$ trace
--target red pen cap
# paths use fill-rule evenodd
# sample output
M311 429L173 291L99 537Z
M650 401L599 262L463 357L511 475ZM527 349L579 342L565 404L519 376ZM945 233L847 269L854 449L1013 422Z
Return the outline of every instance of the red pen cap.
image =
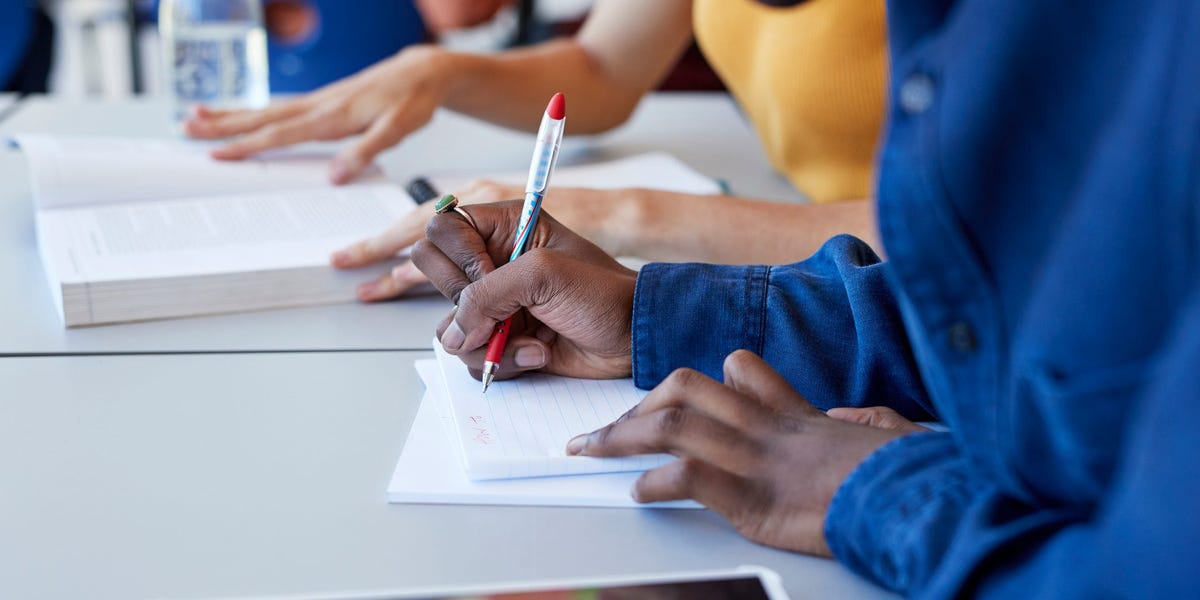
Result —
M561 93L556 93L551 99L546 109L546 113L551 119L558 120L562 120L565 116L565 96Z

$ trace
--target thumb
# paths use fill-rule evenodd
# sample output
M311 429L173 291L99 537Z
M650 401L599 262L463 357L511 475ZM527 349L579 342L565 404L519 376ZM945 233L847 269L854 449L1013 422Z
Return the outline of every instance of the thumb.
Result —
M884 429L910 433L928 430L906 419L890 408L878 406L865 408L840 407L831 409L826 413L829 417L839 420Z
M569 276L570 271L561 269L556 266L559 262L552 251L536 247L512 262L504 265L463 288L458 298L458 306L454 322L463 334L462 350L473 350L486 344L497 322L508 318L522 309L539 305L542 298L551 298L556 296L555 290L561 288L561 279Z
M546 343L533 336L513 334L508 340L502 357L495 374L495 380L511 379L525 372L537 370L546 366L551 350ZM486 348L481 348L476 352L480 355L476 357L468 357L468 362L472 364L484 362L482 354L486 352ZM482 377L482 372L472 368L472 375L478 378Z

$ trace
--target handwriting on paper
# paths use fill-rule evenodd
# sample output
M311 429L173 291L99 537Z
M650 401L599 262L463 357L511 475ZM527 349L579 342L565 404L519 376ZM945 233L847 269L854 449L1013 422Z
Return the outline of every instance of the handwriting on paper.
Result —
M484 445L490 445L495 441L493 435L486 426L486 419L481 416L469 416L468 419L472 424L471 428L474 432L472 438L476 443Z

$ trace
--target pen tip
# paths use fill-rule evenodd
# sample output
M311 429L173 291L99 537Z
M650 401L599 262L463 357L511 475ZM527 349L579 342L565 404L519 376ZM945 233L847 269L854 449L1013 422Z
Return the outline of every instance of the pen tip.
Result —
M486 394L487 390L494 376L490 373L485 373L482 378L482 393Z

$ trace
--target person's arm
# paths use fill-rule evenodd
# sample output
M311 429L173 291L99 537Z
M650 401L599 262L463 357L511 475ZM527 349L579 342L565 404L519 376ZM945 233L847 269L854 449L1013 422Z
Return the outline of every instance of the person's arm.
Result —
M331 178L341 184L360 174L375 156L426 123L439 105L502 125L533 131L549 97L555 92L564 92L570 104L571 133L596 133L618 125L627 118L644 93L658 83L685 48L691 34L689 0L638 1L634 0L605 0L596 4L582 31L575 38L493 55L457 53L431 46L412 46L360 73L298 98L260 110L216 111L201 109L184 126L189 136L206 139L243 136L212 153L219 159L240 159L267 149L313 140L332 140L363 133L363 138L341 153L331 165Z
M1194 507L1200 495L1200 438L1193 431L1200 418L1200 294L1194 292L1190 308L1176 321L1175 338L1148 373L1150 381L1125 433L1113 432L1113 443L1124 443L1118 470L1108 485L1108 494L1092 509L1037 505L1004 495L995 486L985 466L965 456L948 433L915 435L893 441L867 458L842 485L834 497L826 520L826 536L834 555L855 570L892 589L925 598L1007 598L1188 597L1200 589L1195 550L1200 534L1200 517Z
M878 252L880 248L873 201L863 200L827 204L789 203L716 195L697 195L651 190L629 190L624 197L615 198L612 207L596 227L580 222L582 234L618 256L634 256L656 261L691 261L724 264L787 264L808 258L831 238L840 234L849 234L866 242ZM568 218L563 218L568 226L576 225Z
M563 92L570 105L570 134L587 134L605 131L624 122L645 93L658 84L682 54L691 40L691 0L662 0L651 2L636 0L600 0L593 8L580 32L573 38L493 55L447 53L446 68L455 75L445 100L446 107L515 129L535 131L546 102L553 92Z
M633 317L633 374L638 387L653 388L678 368L691 368L711 377L720 377L724 358L735 350L746 349L758 355L787 378L790 384L809 402L819 408L886 406L913 420L930 420L932 410L908 341L897 300L889 284L888 267L865 243L847 235L833 238L808 260L781 266L733 266L654 263L644 266L638 276Z
M635 257L655 261L697 261L721 264L784 264L809 257L829 238L845 233L867 241L873 248L880 249L875 223L874 202L866 200L822 205L775 202L718 195L698 195L643 189L602 190L578 188L552 188L542 204L562 223L614 256ZM336 253L331 261L339 268L356 268L390 258L419 239L433 209L426 205L405 216L377 236L356 243ZM374 281L363 283L357 292L363 302L393 299L426 279L408 262ZM455 192L462 205L489 203L523 197L523 188L479 180Z

